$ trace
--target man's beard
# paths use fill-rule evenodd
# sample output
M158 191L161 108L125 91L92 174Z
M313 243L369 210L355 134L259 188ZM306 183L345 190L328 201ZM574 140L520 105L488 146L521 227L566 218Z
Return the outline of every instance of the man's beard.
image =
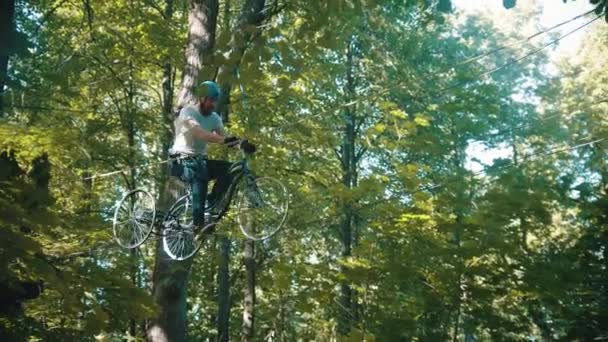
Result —
M201 105L199 105L199 112L204 116L209 116L214 111L211 109L207 109L207 110Z

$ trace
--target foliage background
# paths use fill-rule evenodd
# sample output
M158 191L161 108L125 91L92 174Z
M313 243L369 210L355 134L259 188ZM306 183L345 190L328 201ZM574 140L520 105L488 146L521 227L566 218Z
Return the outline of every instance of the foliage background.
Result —
M289 188L291 209L285 228L277 237L256 245L256 340L530 340L599 340L608 338L607 264L608 260L606 136L608 30L605 24L594 24L575 59L560 61L555 71L543 49L514 64L514 60L557 37L553 34L508 47L471 62L462 62L527 37L539 30L539 4L518 4L499 28L488 18L441 12L429 1L295 1L282 4L281 11L259 29L241 61L231 100L231 133L252 138L260 148L253 165L258 173L278 178ZM153 239L135 252L124 251L111 241L112 207L127 188L144 187L159 195L163 174L163 137L172 127L163 117L161 84L165 62L175 67L174 80L181 78L189 2L175 0L171 19L163 15L163 1L16 1L15 22L28 47L9 59L0 130L0 283L2 287L1 334L13 340L113 340L144 337L146 323L159 312L151 294L155 245ZM231 338L241 337L244 278L243 237L227 222L197 255L188 278L188 340L214 340L217 334L219 237L230 238ZM201 78L211 78L223 62L238 1L220 1L216 54L205 59ZM474 143L501 155L485 166L467 152ZM24 282L39 282L45 287L39 297L19 303L14 299L25 294ZM152 163L122 176L83 180L87 176ZM342 299L346 287L351 293L347 308Z

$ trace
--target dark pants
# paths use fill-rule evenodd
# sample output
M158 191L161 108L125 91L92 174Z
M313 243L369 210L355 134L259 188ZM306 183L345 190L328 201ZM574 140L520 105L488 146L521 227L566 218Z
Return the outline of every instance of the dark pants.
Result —
M172 167L172 175L191 185L193 218L194 224L201 227L205 224L204 219L205 204L208 196L210 205L220 198L227 190L231 182L231 178L229 171L232 163L220 160L209 160L202 157L193 157L191 158L181 159L175 162ZM207 196L208 188L208 184L210 180L216 180L211 193Z

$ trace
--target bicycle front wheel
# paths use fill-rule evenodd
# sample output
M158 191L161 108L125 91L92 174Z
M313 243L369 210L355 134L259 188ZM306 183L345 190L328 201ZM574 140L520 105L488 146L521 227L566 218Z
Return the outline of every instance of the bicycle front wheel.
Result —
M268 177L263 177L255 179L244 179L240 185L236 194L237 208L237 221L242 232L248 239L257 241L267 239L276 233L283 225L287 217L288 205L288 194L284 185L278 180Z
M150 235L152 231L156 214L154 199L150 193L141 189L135 189L127 193L118 203L115 210L113 221L113 232L115 241L121 246L127 248L136 248L145 242Z

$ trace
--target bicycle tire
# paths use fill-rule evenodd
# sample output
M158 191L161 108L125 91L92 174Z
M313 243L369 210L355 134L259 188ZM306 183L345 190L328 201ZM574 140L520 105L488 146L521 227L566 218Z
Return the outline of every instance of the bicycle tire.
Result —
M113 233L115 241L121 246L129 249L136 248L143 244L149 237L152 232L156 215L156 211L154 197L148 192L142 189L135 189L126 193L123 197L117 204L113 219Z
M164 252L172 259L180 261L185 260L195 255L202 246L202 240L198 238L211 227L211 223L199 230L195 229L193 222L190 195L188 194L178 199L167 212L163 221L162 243Z
M271 177L249 178L243 177L238 187L236 196L237 222L242 233L250 240L259 241L267 239L277 233L282 227L286 219L289 205L288 193L286 187L279 181Z

